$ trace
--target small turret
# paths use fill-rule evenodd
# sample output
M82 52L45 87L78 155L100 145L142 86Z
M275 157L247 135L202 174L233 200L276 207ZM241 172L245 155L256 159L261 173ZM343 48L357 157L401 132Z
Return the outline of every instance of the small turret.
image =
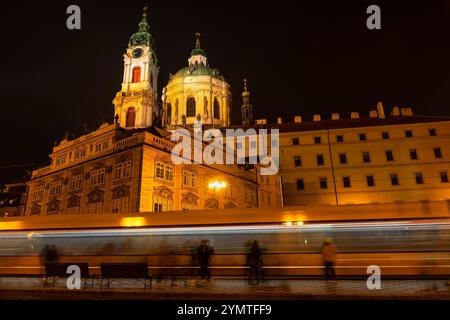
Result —
M241 108L242 120L242 124L244 125L248 125L253 124L253 121L252 106L250 103L250 93L247 88L247 79L244 79L244 91L242 92L243 104Z

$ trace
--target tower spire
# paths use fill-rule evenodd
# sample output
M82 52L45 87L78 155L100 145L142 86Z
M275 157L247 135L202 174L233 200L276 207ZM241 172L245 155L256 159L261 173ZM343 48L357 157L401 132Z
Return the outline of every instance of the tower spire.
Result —
M245 77L243 80L244 87L244 91L242 92L243 104L241 108L242 122L243 125L248 125L253 124L252 106L250 103L250 92L248 91L247 84L247 80Z
M198 32L195 33L196 39L196 44L195 48L197 49L201 49L200 38L201 34Z

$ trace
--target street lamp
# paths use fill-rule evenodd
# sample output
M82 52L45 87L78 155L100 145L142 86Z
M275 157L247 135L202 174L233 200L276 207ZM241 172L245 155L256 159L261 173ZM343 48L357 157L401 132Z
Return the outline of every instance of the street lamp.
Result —
M213 181L212 181L208 184L208 188L211 189L218 191L225 188L227 186L226 182L217 180Z

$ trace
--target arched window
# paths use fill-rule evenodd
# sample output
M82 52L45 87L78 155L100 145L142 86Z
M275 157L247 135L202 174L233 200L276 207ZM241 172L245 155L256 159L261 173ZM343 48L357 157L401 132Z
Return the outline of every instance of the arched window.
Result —
M196 103L195 98L191 97L187 99L187 106L186 117L194 117L196 113Z
M129 109L128 107L126 118L126 127L134 127L135 125L136 112L134 107L130 107Z
M132 81L133 83L140 82L141 68L139 67L135 67L133 68Z
M218 101L216 97L214 100L213 108L214 106L214 118L216 119L220 119L220 106Z
M166 123L166 124L170 125L171 121L171 118L172 108L170 103L168 103L167 108Z

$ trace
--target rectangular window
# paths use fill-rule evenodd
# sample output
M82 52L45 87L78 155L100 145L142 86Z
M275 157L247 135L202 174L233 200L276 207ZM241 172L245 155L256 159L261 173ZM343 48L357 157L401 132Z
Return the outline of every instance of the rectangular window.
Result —
M162 204L158 203L155 203L154 206L154 211L160 212L158 211L163 211L162 208Z
M409 138L413 137L413 134L411 130L405 130L405 137Z
M382 138L385 139L389 139L390 138L389 133L390 132L382 132Z
M160 162L156 162L155 177L157 178L164 179L164 164Z
M436 136L437 134L436 129L428 129L430 137L431 136Z
M166 165L165 168L165 180L172 182L173 180L173 166L169 165Z
M321 142L321 137L319 136L315 137L314 138L315 144L320 144Z
M347 160L346 155L345 153L340 153L342 154L339 154L340 163L343 164L347 164Z
M336 136L337 142L341 143L344 142L344 138L343 135L338 135Z
M322 154L318 154L320 155L317 155L317 165L324 165L324 156Z
M114 170L114 179L116 180L120 179L129 178L131 175L131 161L124 161L126 162L122 162L115 165Z
M86 148L78 150L77 151L76 149L75 154L74 156L75 160L82 158L84 158L86 155Z
M32 198L34 201L38 201L42 199L43 197L44 192L44 188L43 186L39 186L38 188L37 186L33 193Z
M415 173L416 184L423 184L424 182L422 173Z
M102 169L95 170L91 172L90 177L90 183L91 187L101 185L103 185L105 180L105 168L100 168Z
M299 138L293 138L292 140L292 144L295 145L299 145Z
M319 177L320 188L323 189L327 189L327 178L325 177L321 177L320 179Z
M435 146L434 151L435 158L442 158L442 154L441 149L442 148L436 147Z
M297 167L302 166L301 156L294 156L294 165Z
M186 187L190 187L194 188L196 187L196 183L197 177L196 173L188 171L184 170L186 171L183 171L183 185ZM228 187L227 189L229 189Z
M78 191L82 189L83 180L83 176L84 175L80 174L70 178L68 186L68 190L69 192Z
M95 146L95 151L97 152L101 151L101 143L97 143Z
M417 160L418 158L417 152L416 149L411 149L409 150L410 154L410 159L413 160Z
M396 174L391 174L390 177L391 181L391 185L399 185L398 175Z
M56 196L61 194L62 192L62 182L60 179L59 181L55 181L51 183L50 188L50 196Z
M58 166L66 163L66 155L65 155L58 157L56 160L56 165Z
M374 176L370 175L368 175L367 177L366 175L367 182L367 186L370 187L375 186Z
M343 184L344 188L350 188L351 186L351 184L350 177L346 176L347 177L343 177Z
M441 183L448 183L449 181L447 171L442 171L438 174L440 174L440 177Z
M366 141L366 134L364 133L360 133L359 136L359 140L362 141Z
M372 160L370 160L370 156L369 152L363 152L362 154L362 158L364 163L368 163Z
M297 190L304 190L304 180L302 179L297 179Z
M393 152L389 150L387 151L386 152L386 160L389 161L393 161L394 159Z

